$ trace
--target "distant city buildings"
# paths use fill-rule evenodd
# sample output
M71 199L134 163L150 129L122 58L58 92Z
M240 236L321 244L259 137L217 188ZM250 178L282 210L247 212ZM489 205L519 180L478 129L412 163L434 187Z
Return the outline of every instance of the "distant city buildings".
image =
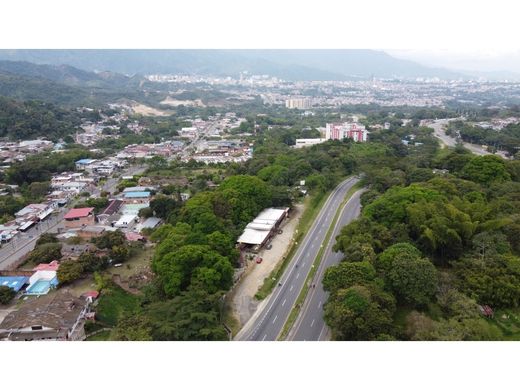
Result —
M311 99L307 98L294 98L290 99L286 99L285 104L286 108L293 109L299 109L304 110L309 109L312 107L312 103Z

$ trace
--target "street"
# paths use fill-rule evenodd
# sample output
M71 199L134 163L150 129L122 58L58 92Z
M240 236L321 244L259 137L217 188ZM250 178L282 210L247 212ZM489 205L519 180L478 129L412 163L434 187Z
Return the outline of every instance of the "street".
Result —
M281 285L277 286L267 302L255 314L238 334L235 340L268 341L273 341L277 339L303 287L308 274L319 251L324 243L325 237L336 213L338 205L342 203L348 191L358 182L358 178L349 178L337 186L325 203L309 231L304 238L281 280Z
M323 276L327 268L340 262L343 257L342 252L333 252L332 248L336 242L336 237L340 232L342 227L348 224L358 217L361 209L360 197L364 190L360 190L353 194L342 210L330 239L325 250L324 256L317 273L313 281L315 287L310 289L297 320L289 333L288 340L303 341L316 341L328 339L328 334L327 327L323 318L323 306L328 298L328 293L323 290L322 282Z
M0 249L0 270L6 270L29 252L34 249L37 240L41 234L48 232L55 233L65 214L69 208L60 208L58 212L52 214L44 220L37 223L25 232L19 232L9 243L4 243ZM109 178L99 191L92 196L99 196L102 191L113 192L115 189L121 177L116 178ZM131 166L122 172L120 176L131 175L138 175L142 173L146 170L147 166ZM71 201L68 206L71 207Z
M0 250L0 270L6 270L33 249L37 240L41 234L48 232L56 232L59 225L62 221L64 216L68 209L60 209L58 214L52 214L44 220L36 224L25 232L21 232L13 238L10 242L3 244Z
M444 145L450 147L455 147L457 144L457 139L450 136L446 135L444 128L450 121L458 119L458 118L453 119L443 119L435 120L433 123L426 125L434 130L434 135L441 140ZM463 146L475 154L480 156L487 155L492 154L489 152L480 145L473 144L465 142L462 142ZM503 158L507 158L503 151L498 151L496 154L501 156Z

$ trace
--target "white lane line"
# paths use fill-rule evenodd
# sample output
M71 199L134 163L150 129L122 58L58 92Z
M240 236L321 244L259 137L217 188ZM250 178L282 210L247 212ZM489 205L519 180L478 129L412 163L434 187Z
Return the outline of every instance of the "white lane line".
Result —
M276 315L272 322L274 324L277 318L277 315Z
M318 308L321 308L321 302L322 304L321 300L318 304Z
M266 339L267 335L266 333L262 339L263 342L265 339Z
M286 299L283 300L285 301L283 301L281 306L283 307L286 301Z
M292 291L293 287L293 286L292 284L289 291Z
M297 280L299 276L299 272L296 276L296 278Z
M314 248L314 242L311 246L311 249Z
M314 318L311 323L310 327L313 327L315 320Z

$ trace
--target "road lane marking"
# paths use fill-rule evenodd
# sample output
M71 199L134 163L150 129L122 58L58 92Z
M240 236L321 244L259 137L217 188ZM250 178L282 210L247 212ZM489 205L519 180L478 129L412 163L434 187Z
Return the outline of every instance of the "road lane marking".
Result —
M296 276L296 278L297 280L299 276L299 272Z
M274 324L277 318L277 315L276 315L272 322Z
M322 301L321 300L318 304L318 308L321 308L321 305Z
M282 303L282 307L283 307L286 301L286 299L284 299L284 301Z
M289 291L292 291L293 287L293 286L292 284Z
M313 327L315 320L314 318L311 323L310 327Z
M266 333L262 339L263 342L265 339L266 339L267 335Z

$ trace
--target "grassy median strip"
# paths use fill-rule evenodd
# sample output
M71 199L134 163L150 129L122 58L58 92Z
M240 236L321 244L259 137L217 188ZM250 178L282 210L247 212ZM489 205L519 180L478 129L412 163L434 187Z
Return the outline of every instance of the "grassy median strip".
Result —
M325 193L317 194L311 197L308 197L305 201L306 204L305 209L296 229L298 232L294 238L288 251L283 257L282 261L278 264L264 281L255 296L256 300L263 300L270 294L287 267L296 251L301 241L312 225L323 205L332 191Z
M310 283L316 274L323 258L323 254L327 247L336 224L342 210L344 206L356 191L362 187L357 182L347 193L343 201L335 214L332 222L325 237L323 245L320 249L315 259L303 286L283 328L277 340L283 340L287 337L297 318L301 308L301 306L304 302L310 288L311 283Z

